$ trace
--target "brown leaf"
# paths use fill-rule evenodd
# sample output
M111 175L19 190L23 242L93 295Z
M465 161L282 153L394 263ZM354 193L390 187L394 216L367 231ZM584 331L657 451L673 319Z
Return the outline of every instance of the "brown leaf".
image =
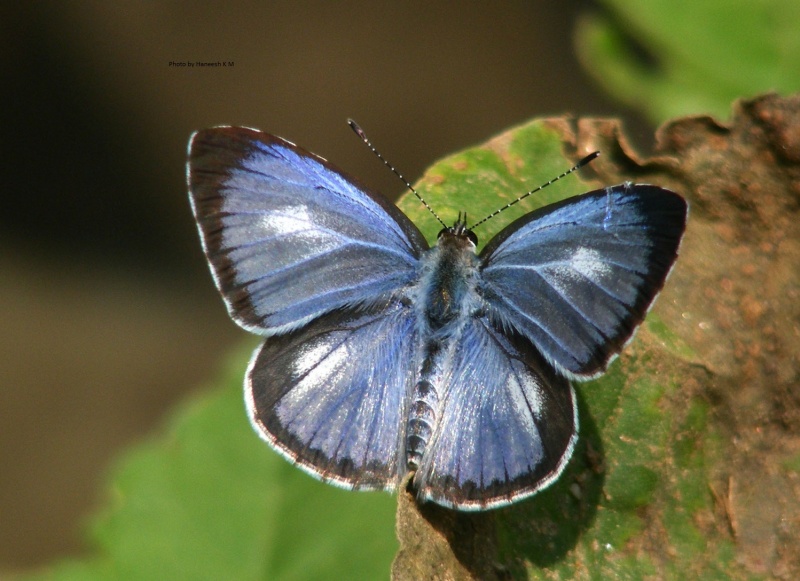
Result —
M686 381L685 389L698 392L712 404L713 421L727 439L729 457L724 466L714 467L710 491L724 491L724 502L717 502L716 529L733 536L737 551L736 562L744 574L770 574L780 578L800 578L800 477L795 468L800 450L800 96L784 98L771 94L735 103L731 121L723 124L705 115L674 120L657 130L654 155L645 159L636 155L627 143L617 120L553 118L547 124L562 136L566 151L575 158L598 149L603 155L590 166L600 183L609 185L626 181L657 184L678 191L691 202L690 219L677 265L656 309L664 321L698 356L689 364L705 369L708 382ZM400 497L397 528L401 546L393 571L394 579L442 579L505 578L507 569L497 563L492 513L463 514L434 507L421 507L405 493ZM795 472L787 467L794 460Z

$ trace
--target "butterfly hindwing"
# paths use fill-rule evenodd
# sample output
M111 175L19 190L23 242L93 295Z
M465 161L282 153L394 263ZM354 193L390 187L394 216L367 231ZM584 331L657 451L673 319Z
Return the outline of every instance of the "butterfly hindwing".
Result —
M398 301L356 312L336 311L322 316L311 325L284 335L269 338L253 355L245 383L245 397L251 421L257 432L278 451L313 475L343 487L393 489L397 481L406 471L403 440L408 393L413 382L408 370L414 363L416 342L412 310Z
M204 247L216 282L235 321L251 332L269 335L296 329L319 315L347 305L366 304L411 282L420 253L428 246L416 227L393 205L359 185L329 163L277 137L246 128L222 127L197 132L190 141L188 172L190 196Z
M671 191L654 186L625 184L583 194L529 213L510 225L489 242L480 255L483 261L480 291L492 308L492 318L505 328L514 329L526 336L559 371L572 378L587 378L599 375L631 336L661 288L675 260L685 226L687 207L685 200Z
M468 322L454 351L450 370L441 386L442 400L434 433L414 481L421 498L465 510L478 510L502 505L533 494L552 483L560 474L570 456L577 437L577 419L575 394L567 379L555 373L525 338L515 334L508 335L493 327L488 319L481 317Z

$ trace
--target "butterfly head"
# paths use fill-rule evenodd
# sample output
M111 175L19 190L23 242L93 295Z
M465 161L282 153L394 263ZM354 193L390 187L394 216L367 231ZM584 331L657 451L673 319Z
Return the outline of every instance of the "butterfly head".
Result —
M437 234L437 239L441 240L445 236L450 238L459 239L468 242L473 248L477 246L478 242L477 235L467 227L466 223L467 217L466 213L460 214L453 226L444 228Z

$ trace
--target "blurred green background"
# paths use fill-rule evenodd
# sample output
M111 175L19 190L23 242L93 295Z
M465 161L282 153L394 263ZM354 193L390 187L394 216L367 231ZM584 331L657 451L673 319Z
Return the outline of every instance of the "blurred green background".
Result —
M110 504L103 483L116 456L167 423L180 431L182 417L170 418L175 407L219 373L224 356L248 337L230 322L208 274L188 207L184 181L185 147L192 130L220 124L248 125L281 135L327 158L394 199L403 189L346 128L345 118L356 118L383 153L412 181L433 161L537 115L619 116L638 149L647 150L655 124L671 115L709 112L726 116L730 99L771 89L797 89L796 74L787 64L798 51L798 9L789 2L541 2L459 4L457 8L423 3L322 3L59 2L7 5L0 10L5 65L0 71L0 108L3 175L0 220L0 324L4 330L0 359L0 571L20 571L84 553L86 515ZM330 516L330 531L357 526L377 514L391 516L393 499L381 496L375 509L356 494L355 514ZM241 503L241 526L259 526L248 521L247 502L271 503L270 494L222 480L218 487ZM170 61L233 61L234 67L201 69L169 66ZM243 445L220 454L260 448L241 415ZM239 358L224 381L241 382ZM171 531L190 540L198 531ZM272 544L277 558L291 559ZM184 429L203 430L202 420ZM278 458L275 470L291 468Z

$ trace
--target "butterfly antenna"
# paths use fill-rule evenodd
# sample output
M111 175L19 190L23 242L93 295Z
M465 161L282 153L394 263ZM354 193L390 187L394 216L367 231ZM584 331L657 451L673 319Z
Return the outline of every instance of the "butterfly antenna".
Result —
M600 155L600 151L596 151L582 158L578 163L568 170L538 187L526 193L472 225L468 228L471 230L485 222L531 195L543 189L586 165Z
M431 213L443 227L447 227L446 225L436 213L407 180L402 174L397 171L393 165L388 162L372 144L364 132L356 122L348 118L348 124L356 134L368 147L405 185L420 201Z

